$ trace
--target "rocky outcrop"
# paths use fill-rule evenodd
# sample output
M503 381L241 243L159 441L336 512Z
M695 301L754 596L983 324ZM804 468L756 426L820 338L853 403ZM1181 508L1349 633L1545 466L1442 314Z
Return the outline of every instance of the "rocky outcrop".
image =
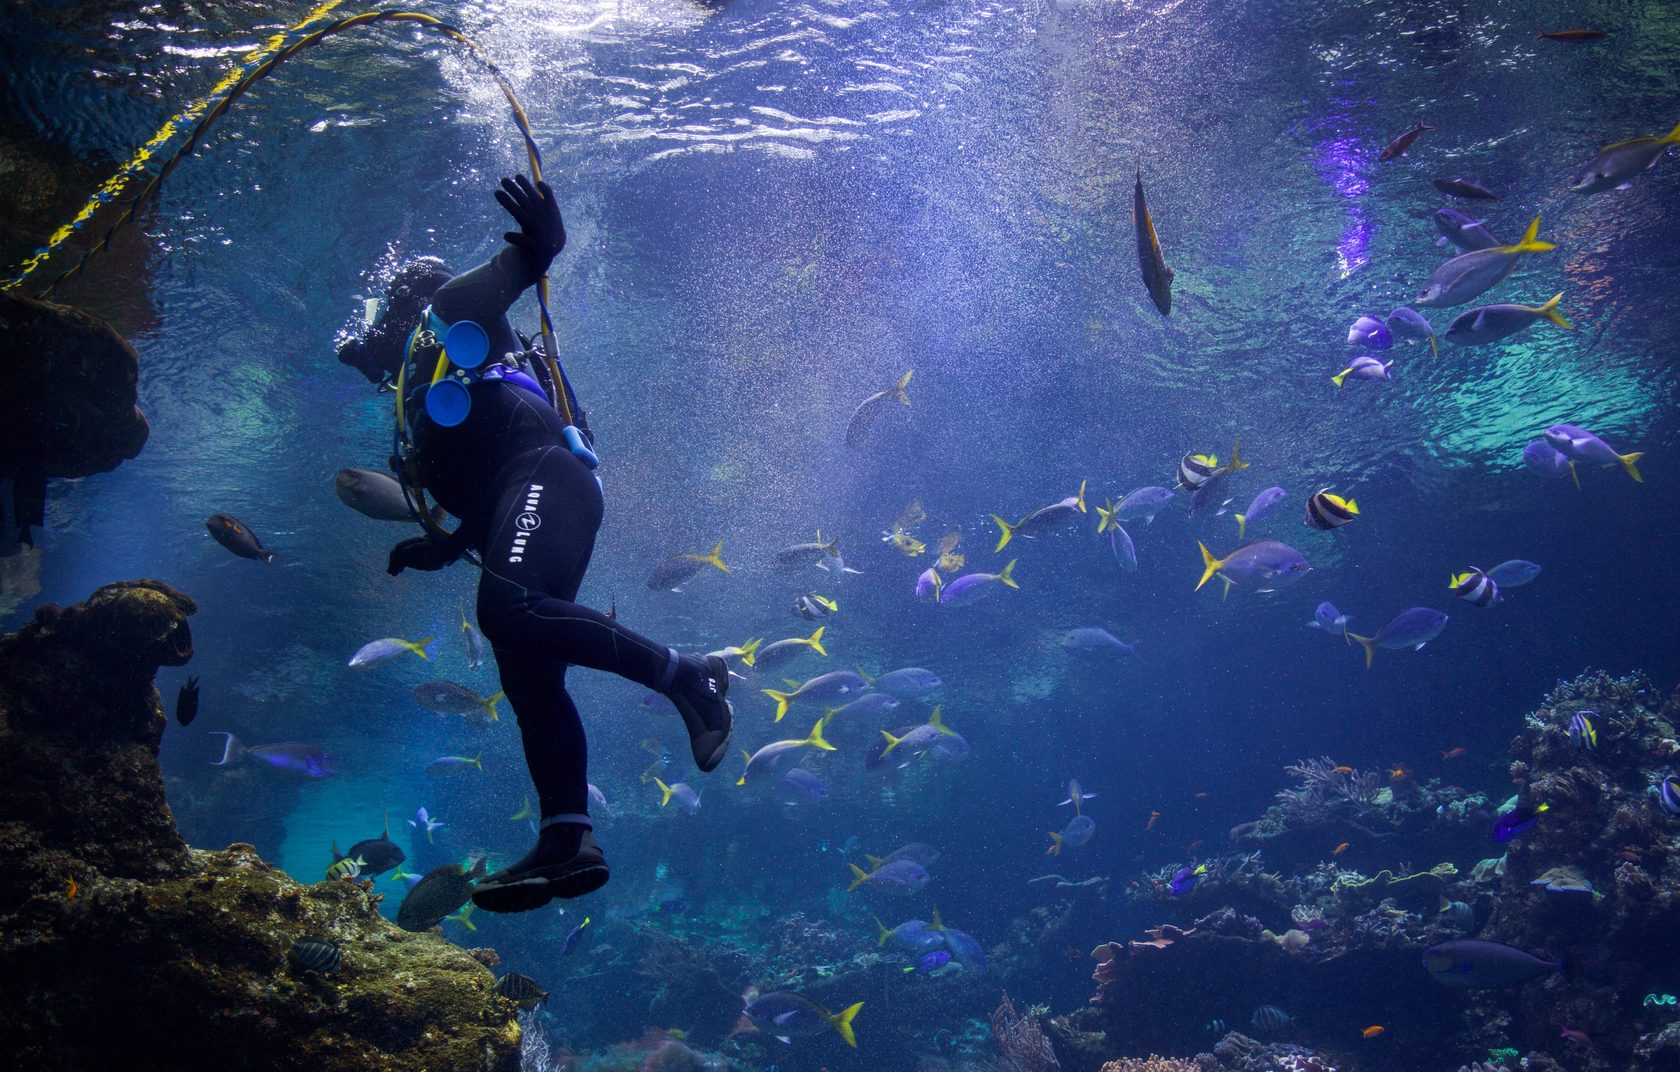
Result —
M0 641L0 878L0 1061L5 1067L61 1069L416 1069L514 1072L521 1038L514 1005L494 994L494 980L482 962L433 933L407 934L382 919L371 883L298 884L241 844L214 853L187 849L168 814L156 757L165 719L152 677L160 665L182 665L192 656L191 599L155 581L107 585L82 604L44 615ZM293 947L306 936L337 946L337 963L308 965Z

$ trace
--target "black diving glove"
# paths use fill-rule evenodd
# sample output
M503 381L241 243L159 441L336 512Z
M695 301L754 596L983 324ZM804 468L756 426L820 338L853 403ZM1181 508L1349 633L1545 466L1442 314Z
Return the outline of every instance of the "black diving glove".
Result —
M405 569L413 569L430 572L440 570L453 562L461 554L448 543L426 536L408 538L393 547L389 554L387 572L394 577Z
M556 199L546 182L538 181L534 186L523 174L512 179L504 178L494 196L519 226L521 231L504 233L504 238L511 245L527 254L543 272L565 245L566 233Z

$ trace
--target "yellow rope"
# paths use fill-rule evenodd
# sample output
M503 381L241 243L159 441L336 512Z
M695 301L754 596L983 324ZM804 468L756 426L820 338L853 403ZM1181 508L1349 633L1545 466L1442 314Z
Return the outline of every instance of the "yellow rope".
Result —
M280 50L290 36L322 18L346 0L325 0L303 19L286 30L272 36L242 58L207 94L167 121L93 194L74 217L55 231L46 243L25 260L16 276L3 282L0 286L9 289L19 285L92 217L100 207L114 200L135 176L151 161L156 150L202 116L218 98L234 87L250 69Z

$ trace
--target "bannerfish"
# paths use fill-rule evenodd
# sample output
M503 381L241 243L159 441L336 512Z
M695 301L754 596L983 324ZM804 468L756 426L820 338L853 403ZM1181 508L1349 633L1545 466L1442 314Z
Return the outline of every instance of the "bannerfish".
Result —
M1595 434L1577 426L1560 424L1549 427L1544 433L1545 441L1558 451L1574 459L1605 467L1609 467L1620 464L1636 482L1644 482L1636 463L1645 456L1643 452L1620 454Z
M1669 147L1680 142L1680 124L1665 135L1640 137L1606 146L1571 179L1570 190L1580 194L1591 194L1628 186L1639 173L1655 165Z
M869 431L881 415L894 401L907 408L912 404L906 389L913 375L913 369L906 371L892 387L870 395L858 405L849 419L844 434L845 445L853 449L860 449Z
M214 513L205 522L207 531L221 545L239 557L271 563L276 553L265 547L260 539L235 517L225 513Z
M793 613L809 621L820 620L838 612L838 605L836 601L815 593L807 593L796 598L793 605Z
M1355 500L1330 493L1327 489L1322 489L1308 498L1303 523L1322 531L1329 531L1349 523L1361 514Z
M1484 345L1498 341L1524 330L1543 319L1565 330L1574 330L1574 325L1557 310L1562 297L1561 291L1540 306L1532 306L1512 303L1491 305L1474 308L1456 316L1443 337L1458 345Z
M1501 198L1479 182L1459 177L1435 179L1432 184L1439 190L1448 195L1470 200L1500 200Z
M1438 243L1449 242L1461 252L1490 248L1502 244L1483 223L1454 208L1444 206L1433 213L1432 218L1440 235Z
M1382 628L1374 637L1367 637L1349 632L1346 638L1360 644L1365 652L1367 668L1371 667L1376 648L1417 650L1442 633L1450 616L1432 608L1414 607L1403 611Z
M1429 948L1424 954L1424 965L1430 976L1444 985L1467 989L1499 988L1518 985L1563 969L1562 962L1544 960L1514 947L1484 939L1456 939Z
M1186 453L1181 459L1177 468L1177 487L1193 492L1209 479L1218 468L1217 456L1209 454Z
M1471 570L1451 575L1449 579L1449 589L1459 598L1475 606L1484 607L1496 605L1502 602L1499 586L1486 572L1478 569Z
M1286 490L1280 486L1272 486L1258 493L1244 512L1234 514L1239 527L1239 541L1245 538L1247 525L1263 519L1287 496Z
M254 759L274 769L310 778L330 777L339 773L336 759L319 746L303 742L290 741L247 747L233 733L217 731L212 734L226 737L224 752L220 759L211 763L217 766L225 766L244 758Z
M1340 389L1348 379L1371 381L1388 381L1392 379L1391 372L1392 361L1385 362L1373 357L1362 355L1354 358L1347 368L1332 377L1332 383Z
M708 554L678 553L669 556L656 566L647 579L646 586L652 590L673 590L708 565L726 573L732 572L720 557L724 541L720 539Z
M1434 130L1434 127L1420 120L1416 126L1392 140L1382 149L1377 158L1377 162L1385 162L1396 158L1404 154L1423 132Z
M356 669L368 669L396 659L406 652L416 655L427 661L431 661L426 649L436 638L429 636L416 642L394 637L382 638L365 644L354 653L347 665Z
M1537 214L1517 243L1480 249L1460 254L1441 265L1429 276L1414 303L1418 306L1444 308L1465 304L1500 282L1514 270L1524 255L1556 249L1555 244L1537 239L1540 218Z
M1011 524L993 513L992 518L1000 530L1000 537L993 551L998 553L1016 536L1026 539L1036 539L1053 531L1087 511L1084 498L1086 482L1082 481L1078 492L1052 504L1034 510L1019 522Z
M1264 540L1244 545L1223 558L1216 558L1203 544L1197 543L1204 561L1204 572L1195 587L1197 591L1216 575L1240 586L1251 587L1260 592L1275 591L1305 576L1312 568L1298 551L1280 541Z
M1138 258L1143 281L1154 304L1163 316L1171 315L1171 288L1175 273L1165 262L1157 233L1146 203L1144 187L1141 178L1141 169L1137 169L1134 191L1134 220Z

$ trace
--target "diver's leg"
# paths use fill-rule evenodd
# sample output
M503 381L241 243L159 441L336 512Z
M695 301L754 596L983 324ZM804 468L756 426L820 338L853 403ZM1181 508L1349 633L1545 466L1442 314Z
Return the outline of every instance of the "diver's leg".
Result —
M591 832L587 788L587 740L578 712L565 687L565 665L548 660L536 660L497 649L495 653L502 686L519 723L528 768L539 796L541 817L536 846L521 859L478 883L473 894L474 904L490 912L530 911L555 898L572 898L592 892L606 883L610 872Z
M566 449L554 447L520 457L500 477L502 490L483 545L483 565L478 608L480 626L498 651L537 661L560 662L614 673L669 696L685 721L697 765L705 772L714 769L726 753L732 715L727 699L728 673L722 658L679 654L574 601L587 569L602 515L601 490L589 469Z

